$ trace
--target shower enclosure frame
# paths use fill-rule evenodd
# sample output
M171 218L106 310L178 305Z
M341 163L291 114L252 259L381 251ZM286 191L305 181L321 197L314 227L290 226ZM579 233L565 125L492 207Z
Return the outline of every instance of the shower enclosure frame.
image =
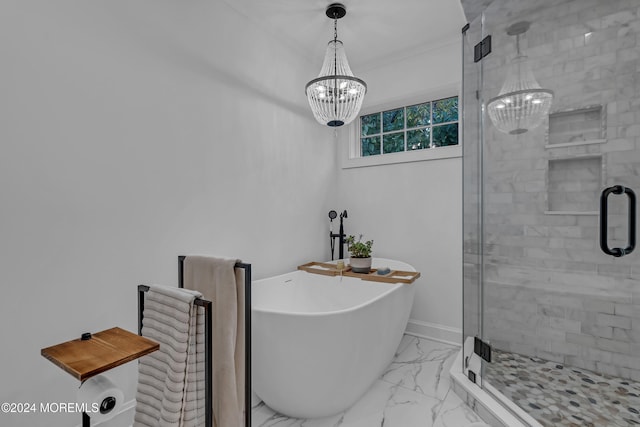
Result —
M506 137L496 133L485 110L486 101L494 96L504 78L508 47L504 30L516 21L530 18L533 23L524 52L535 58L534 73L542 85L556 91L552 110L540 129L510 138L521 143L521 150L542 153L537 159L541 183L525 182L532 188L538 185L540 213L535 214L547 222L533 223L540 218L531 213L529 231L549 232L538 239L549 246L564 244L560 232L573 233L575 265L562 269L559 249L545 247L530 251L549 279L547 300L559 295L576 307L555 307L559 312L539 317L531 316L532 321L558 321L557 334L572 334L571 338L595 341L604 346L604 338L589 334L594 317L619 316L617 309L640 313L639 269L634 266L637 212L635 192L640 188L640 136L627 131L623 108L640 117L639 97L636 81L640 64L631 67L630 79L617 73L627 65L615 61L631 61L624 49L640 49L640 33L637 26L623 24L638 19L638 9L625 0L602 4L589 0L580 4L574 0L521 2L523 9L518 11L513 0L493 0L481 14L462 30L463 72L461 105L463 158L463 337L476 337L498 348L509 339L495 336L495 318L504 315L503 322L508 323L517 310L504 310L493 304L497 288L487 293L487 284L509 266L496 263L495 251L502 250L496 242L517 237L499 234L496 224L496 199L511 200L495 191L496 185L505 188L514 182L496 179L498 162L508 159L491 157L508 143ZM585 369L602 368L597 372L620 371L622 377L639 380L638 370L623 365L609 366L596 360L580 360L580 353L590 351L577 345L563 353L550 338L548 350L536 343L532 355L557 357L560 363ZM549 186L570 187L580 180L572 177L563 182L560 171L578 167L598 173L591 181L597 189L588 189L596 196L589 199L589 210L577 204L564 206L564 196ZM578 140L562 140L557 131L563 126L569 126L570 116L601 133ZM623 52L613 56L614 65L579 55L591 49L589 43L607 43L608 48ZM477 383L483 391L502 396L484 377L484 362L480 367ZM582 91L572 93L568 83L558 83L558 73L566 71L575 75L575 85ZM459 365L466 376L469 364L468 356L474 353L473 345L466 345ZM611 73L613 89L599 89L608 82L588 80L599 73ZM574 48L567 53L576 63L565 64L561 55L551 55L568 43ZM509 273L527 275L527 269L518 270L517 258L501 253L514 267ZM493 53L483 53L482 41L491 36ZM534 419L520 412L521 422L536 426ZM588 279L582 291L576 281L581 274ZM514 414L520 409L513 404L502 402ZM619 39L635 32L636 42ZM569 23L550 28L550 22L559 22L564 19ZM607 331L622 332L623 327L608 326ZM636 313L628 323L640 326ZM637 338L630 338L630 345L640 348ZM628 329L630 336L640 336L637 330ZM571 42L560 38L575 33ZM596 21L585 24L585 15ZM535 255L546 255L548 259L536 259ZM552 287L566 284L568 290ZM610 303L607 286L612 286ZM590 309L598 303L605 308ZM618 26L618 33L607 28ZM601 114L597 120L588 117ZM619 360L628 356L621 352ZM523 241L532 236L522 235Z

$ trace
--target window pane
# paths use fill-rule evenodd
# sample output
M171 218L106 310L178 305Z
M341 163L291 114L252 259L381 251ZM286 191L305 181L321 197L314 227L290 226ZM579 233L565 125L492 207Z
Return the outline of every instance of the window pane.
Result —
M403 129L404 127L404 107L399 109L393 110L383 112L383 131L386 132Z
M430 128L420 129L407 131L407 150L415 150L429 148L430 144Z
M430 112L430 103L426 103L407 107L407 128L429 125L431 113Z
M448 124L449 125L435 126L433 128L433 145L437 147L443 146L458 145L458 123Z
M365 136L373 134L377 134L380 133L380 113L370 114L372 115L361 116L361 136Z
M361 146L362 156L368 156L380 154L380 136L373 136L375 137L361 138Z
M387 134L383 136L383 151L386 155L386 153L400 152L404 151L404 132L397 132L399 133Z
M459 120L458 119L458 97L454 97L435 101L433 103L433 124L455 121Z

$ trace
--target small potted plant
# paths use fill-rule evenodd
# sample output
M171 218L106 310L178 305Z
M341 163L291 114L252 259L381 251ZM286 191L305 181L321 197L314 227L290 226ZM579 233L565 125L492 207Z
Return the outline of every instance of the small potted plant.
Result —
M369 240L365 242L361 242L362 236L361 234L356 242L356 240L354 235L350 235L346 240L350 254L350 265L353 272L360 273L369 273L371 270L371 261L372 263L371 255L373 240Z

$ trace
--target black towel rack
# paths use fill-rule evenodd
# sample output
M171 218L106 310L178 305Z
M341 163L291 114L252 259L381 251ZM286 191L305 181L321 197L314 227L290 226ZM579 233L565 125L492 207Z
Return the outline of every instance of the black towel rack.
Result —
M244 270L245 307L245 317L244 319L245 333L245 427L251 427L251 399L252 395L251 376L251 264L238 262L233 267ZM212 362L212 333L211 329L212 319L212 302L198 297L194 302L195 305L203 307L205 311L205 423L206 427L213 427L212 400L213 396L212 389L212 374L211 370ZM149 290L149 286L145 285L138 285L138 334L141 336L144 305L144 294ZM178 256L178 286L184 289L184 261L187 256Z

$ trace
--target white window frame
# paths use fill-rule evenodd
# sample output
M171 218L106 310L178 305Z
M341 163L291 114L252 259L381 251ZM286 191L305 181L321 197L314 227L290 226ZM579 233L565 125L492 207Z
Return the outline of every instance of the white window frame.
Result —
M352 122L346 130L347 138L347 144L339 144L342 148L342 168L344 169L402 163L462 157L461 120L462 102L460 91L460 85L449 85L416 95L379 104L362 109L357 119ZM458 96L459 102L458 131L458 145L431 148L360 157L360 117L370 114L391 110L437 100L453 97Z

